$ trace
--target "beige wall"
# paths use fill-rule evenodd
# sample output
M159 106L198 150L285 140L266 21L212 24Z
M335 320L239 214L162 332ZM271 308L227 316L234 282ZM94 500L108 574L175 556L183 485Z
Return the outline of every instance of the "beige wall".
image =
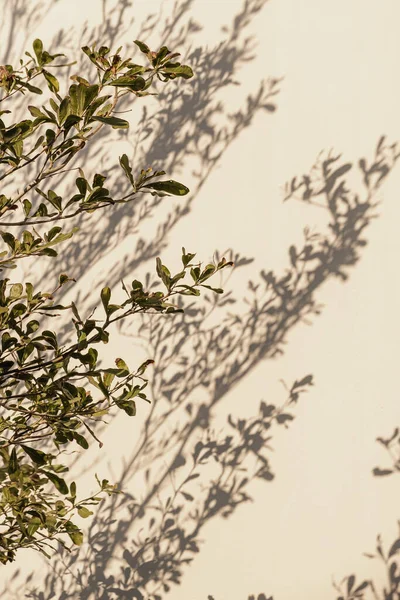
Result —
M211 428L228 434L227 414L248 417L256 413L261 399L279 404L286 397L280 379L289 383L312 372L316 384L292 411L296 418L287 430L274 433L269 457L275 480L252 482L248 490L254 501L241 504L227 520L218 515L205 524L199 535L203 541L192 565L183 569L182 583L169 593L174 600L205 600L210 593L218 600L245 600L249 594L263 592L277 600L336 598L331 582L353 573L382 580L383 571L361 554L374 551L376 535L381 532L389 544L397 532L399 481L394 477L378 479L372 476L372 468L385 463L385 455L374 439L388 435L399 422L398 345L400 331L398 259L400 252L398 189L400 180L398 165L390 174L378 194L377 216L364 233L369 245L360 249L361 260L349 269L347 283L331 277L315 292L315 300L322 305L321 315L289 328L283 355L261 361L229 388L211 414ZM156 157L174 167L170 174L196 190L199 180L192 172L203 168L204 182L185 216L170 230L160 251L166 263L177 264L182 244L207 261L217 248L222 252L229 248L254 261L235 270L227 285L238 302L219 309L216 324L229 311L244 315L249 308L240 300L247 294L247 280L260 281L259 270L282 272L289 266L288 249L293 242L300 247L305 225L324 231L326 216L319 208L294 201L282 203L284 183L296 175L308 172L320 151L332 149L356 166L360 157L372 158L379 137L385 133L391 143L400 138L398 69L400 8L396 1L326 0L270 0L252 18L237 38L225 43L226 69L235 64L234 78L240 85L225 86L208 96L199 84L198 114L181 118L192 154L173 155L173 147L157 147ZM191 17L202 29L188 36L183 28L183 56L196 46L209 55L210 73L203 73L205 89L212 77L218 89L225 66L213 62L214 48L229 35L220 28L228 25L243 8L243 0L196 0L182 18L183 27ZM210 141L204 123L215 130L233 127L227 115L246 105L246 96L256 93L262 79L269 77L281 78L275 113L257 109L248 124L223 152L209 173L201 153ZM68 36L65 46L75 48L85 19L90 29L102 23L102 2L94 0L59 0L30 28L27 40L39 36L49 43L61 25ZM150 408L142 405L135 420L118 416L103 435L102 462L91 469L117 480L124 460L128 462ZM110 252L99 252L90 268L86 266L70 296L82 296L113 274L129 278L132 270L123 260L134 254L138 233L121 229L123 238L119 240L117 225ZM173 1L136 1L124 14L121 37L117 32L115 46L135 39L146 14L161 11L161 19L149 39L143 33L142 38L155 46L162 41L162 24L173 11ZM106 352L110 359L120 353L135 363L139 354L131 337L121 334ZM177 202L170 200L140 229L142 237L151 240L158 222ZM210 403L210 391L223 363L211 368L209 387L193 391L193 404ZM145 485L139 468L134 467L135 474L123 484L135 496L145 495ZM127 530L125 540L114 549L119 558L145 522L136 519ZM155 435L170 435L174 424L188 418L184 409L179 409ZM242 64L234 56L247 36L252 36L251 57ZM80 593L67 572L63 574L65 598L80 598ZM211 463L204 471L195 495L200 497L214 475ZM363 199L366 194L360 177L348 176L349 188ZM160 494L164 499L184 476L177 470ZM38 559L22 553L17 565L25 573ZM4 595L11 598L32 586L20 579L19 593L14 582ZM13 37L14 48L24 43L22 15ZM133 151L130 140L115 140L114 152ZM92 447L79 463L88 467L100 451ZM118 582L120 559L105 568ZM35 572L35 585L45 577L47 565ZM99 169L98 157L92 155L86 169ZM153 267L153 259L138 265L140 274ZM84 546L77 563L84 573L91 568L80 563L88 549ZM81 489L90 489L91 480L87 472L82 478ZM154 463L161 473L170 455ZM4 583L17 567L3 568ZM140 118L141 106L134 106L131 121ZM28 2L40 15L41 2ZM209 118L196 128L191 119ZM148 110L157 110L157 100L150 100ZM109 599L126 597L108 590ZM220 111L213 113L212 104L220 100ZM99 588L88 597L101 599ZM87 246L79 256L85 264ZM117 521L124 512L114 511Z

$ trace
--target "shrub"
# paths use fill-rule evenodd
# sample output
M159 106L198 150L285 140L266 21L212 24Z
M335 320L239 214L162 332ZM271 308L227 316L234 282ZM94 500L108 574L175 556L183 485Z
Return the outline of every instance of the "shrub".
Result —
M73 274L59 273L57 286L47 292L38 291L30 282L15 282L4 276L0 281L0 321L1 339L0 362L1 413L0 418L0 562L5 563L13 560L18 549L32 547L48 556L55 542L81 544L84 535L75 521L76 515L85 518L92 514L91 507L99 503L105 495L119 492L108 480L97 478L98 492L87 498L79 499L75 481L67 482L65 478L68 468L61 460L66 451L77 446L87 450L91 436L102 446L96 434L96 424L115 407L134 417L137 399L147 400L145 372L150 359L132 371L121 357L112 368L103 368L95 345L108 342L110 325L139 313L175 313L183 310L174 297L184 295L198 296L202 287L221 294L221 289L209 286L209 280L214 274L232 263L225 260L203 266L195 261L195 254L182 250L182 269L174 275L157 257L156 270L162 284L162 290L148 290L136 279L130 285L122 284L125 300L121 303L112 302L111 288L105 287L99 292L104 318L84 316L74 302L62 305L61 291L73 281ZM130 123L114 114L123 96L145 97L159 80L164 85L177 78L190 79L193 74L191 68L178 62L179 53L172 53L165 45L154 53L141 41L134 42L147 59L144 66L120 55L121 47L113 55L106 46L81 48L93 65L90 74L71 76L73 82L64 96L60 90L61 85L54 72L73 63L59 62L62 54L50 54L38 38L17 68L7 65L0 67L0 160L4 194L0 194L1 237L5 246L0 255L0 270L4 273L16 267L21 259L32 257L57 257L56 247L72 237L77 228L64 229L64 222L129 203L140 194L184 196L190 191L178 181L163 178L165 172L146 168L135 174L126 153L118 159L130 191L118 198L106 186L106 176L96 173L89 180L77 163L80 154L102 128L127 129ZM47 329L47 322L57 323L63 310L69 315L73 325L74 339L64 343L59 330ZM56 188L76 170L75 193L63 195ZM44 86L48 99L39 107L28 103L34 97L43 93ZM26 116L13 122L13 117L21 108L20 100Z

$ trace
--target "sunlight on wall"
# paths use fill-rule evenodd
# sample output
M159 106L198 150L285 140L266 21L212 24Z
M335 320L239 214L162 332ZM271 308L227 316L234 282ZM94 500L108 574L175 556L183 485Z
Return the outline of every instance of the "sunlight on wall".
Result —
M25 39L42 38L46 46L54 41L70 52L101 35L104 19L111 19L103 35L113 35L113 46L130 45L138 37L155 47L165 42L176 46L198 75L193 82L180 84L171 95L183 98L168 110L168 96L136 103L128 117L133 126L127 138L115 134L109 146L103 141L87 158L86 173L111 166L122 152L134 153L138 169L149 164L165 165L169 175L186 183L193 192L182 215L173 211L185 200L166 200L145 223L136 226L136 215L129 211L94 222L88 238L78 236L79 252L62 254L62 266L78 283L69 293L88 307L98 300L98 289L109 280L117 288L121 279L154 270L154 256L160 254L167 264L178 265L182 245L206 261L231 248L239 265L225 285L233 302L221 306L208 322L232 339L220 355L211 341L191 344L188 333L175 332L179 342L171 351L169 375L156 370L153 397L159 399L159 421L151 428L153 446L133 457L151 407L141 405L135 420L118 416L103 434L104 448L92 447L76 465L81 471L81 489L90 489L93 470L117 480L125 469L124 487L139 503L160 478L160 503L185 479L195 443L209 429L222 437L231 433L226 417L249 419L256 414L261 400L278 405L287 397L280 379L289 385L312 372L315 384L291 410L295 418L288 429L274 430L269 459L275 478L270 482L259 478L244 488L254 501L239 500L228 517L207 513L203 523L187 505L182 511L198 547L192 564L182 566L181 584L171 589L172 600L205 600L210 593L218 600L244 600L260 591L277 600L336 598L332 582L352 573L383 579L381 568L361 555L374 550L378 532L390 543L398 531L398 482L395 477L378 479L371 470L387 460L375 437L388 436L400 420L398 396L398 341L400 332L398 258L400 251L398 190L400 183L399 165L390 172L375 198L382 201L363 234L368 246L354 248L361 261L344 266L348 281L332 276L333 267L318 271L318 284L304 288L295 307L302 314L279 317L261 311L250 328L251 308L241 300L254 298L247 281L265 286L260 270L282 276L291 267L289 246L303 247L303 227L329 235L327 210L293 200L283 203L285 182L309 172L321 151L343 154L341 161L355 166L345 178L347 186L367 204L372 201L357 170L361 157L371 162L380 136L387 135L388 144L400 139L400 86L396 80L400 8L394 0L371 3L361 1L229 0L118 2L59 0L51 5L34 0L38 12ZM95 542L84 548L71 568L84 573L83 592L55 557L54 574L62 573L61 598L138 598L124 594L130 575L120 569L138 569L141 581L150 581L146 594L163 587L151 581L151 570L145 573L135 554L150 520L127 505L129 496L119 512L116 505L108 516L118 522L109 526L99 518L101 556ZM134 364L162 347L162 342L137 342L134 325L118 331L104 358L110 360L121 354ZM18 590L12 582L3 598L23 597L21 590L50 591L41 581L53 568L43 565L26 585L23 577L41 560L30 555L3 569L2 585L19 567ZM200 498L216 478L215 463L206 465L191 494ZM151 118L143 121L150 128L135 150L134 135L145 105ZM184 439L185 466L164 471ZM310 294L322 310L301 323ZM15 25L18 49L24 40L24 11ZM201 406L207 416L192 429L190 410L198 411ZM285 335L264 338L278 324ZM179 390L180 399L169 417L168 409ZM167 556L171 564L179 555L179 545ZM243 317L242 323L229 319L229 312ZM203 312L187 317L202 322ZM204 362L201 377L195 368ZM157 225L167 223L160 236ZM101 454L101 463L90 467Z

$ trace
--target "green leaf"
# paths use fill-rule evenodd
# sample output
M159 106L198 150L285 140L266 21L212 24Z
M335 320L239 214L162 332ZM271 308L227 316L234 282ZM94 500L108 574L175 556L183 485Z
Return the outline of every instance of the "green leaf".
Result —
M161 260L158 256L156 259L156 269L157 273L167 288L170 289L172 281L171 281L169 269L164 265L162 264Z
M73 313L75 317L78 321L78 322L82 322L75 303L73 302L71 302L71 308Z
M15 237L9 232L0 232L0 234L3 240L10 248L10 249L14 251L16 242Z
M32 208L32 204L28 199L24 199L23 202L23 208L25 216L28 217L30 212Z
M190 274L193 279L196 284L200 276L200 268L198 267L194 267L190 269Z
M5 142L10 142L14 139L14 143L27 137L31 132L33 127L33 123L30 119L26 119L2 131L3 136Z
M31 447L24 445L20 444L22 448L25 452L32 460L34 462L40 466L43 466L47 461L47 455L43 452L39 450L31 448Z
M84 110L86 110L93 101L97 98L99 91L99 85L95 84L94 85L84 86L85 89L83 90L84 100Z
M42 471L54 485L59 492L65 495L69 494L69 489L64 479L63 479L59 477L55 474L51 472L46 471Z
M205 284L202 284L201 288L202 287L206 288L218 294L222 294L224 290L221 288L215 288Z
M43 44L40 39L35 39L33 43L33 48L39 65L42 65Z
M15 319L24 314L25 314L26 310L27 310L25 305L21 303L19 303L14 305L10 313L11 318Z
M132 173L132 169L129 162L128 156L124 153L119 159L120 164L126 175L132 186L134 186L134 181Z
M26 328L27 326L27 333L29 334L33 333L38 330L39 326L39 322L35 320L32 320L28 322Z
M90 104L98 95L99 87L98 85L86 85L82 83L71 85L69 89L69 93L71 105L71 112L76 115L82 116L86 109Z
M67 282L71 280L67 274L63 273L59 275L59 284L62 285Z
M105 188L99 187L95 187L90 193L87 197L84 204L81 205L85 207L90 207L90 203L97 202L102 200L106 200L111 201L111 199L109 196L109 190Z
M89 449L89 445L85 437L76 432L74 432L73 435L75 440L78 444L80 446L85 449Z
M177 286L177 290L180 294L187 295L196 296L200 296L200 291L196 288L186 285L181 285Z
M157 64L161 62L170 52L167 46L162 46L157 53L155 59L155 63Z
M28 82L20 82L20 84L22 87L26 87L27 89L33 93L38 94L42 94L43 92L41 89L35 86L34 86Z
M47 129L45 133L46 139L46 144L49 146L53 144L56 138L56 136L55 132L51 129Z
M28 281L25 285L25 288L28 300L31 301L33 296L33 285L29 282ZM33 323L35 323L35 321L29 321L28 325L32 326L30 325Z
M69 114L66 119L64 123L64 130L67 132L73 126L80 122L81 118L80 116L72 114Z
M43 69L42 72L47 82L49 88L51 92L56 93L58 93L59 89L59 83L56 77L52 74L47 71L47 70Z
M78 531L67 531L68 535L73 543L78 546L82 545L84 537L83 538L83 534L81 531L77 530Z
M9 298L13 300L19 298L23 293L23 286L21 283L17 283L12 285L10 291Z
M159 191L174 195L181 196L188 194L190 190L184 185L178 182L173 180L167 181L162 181L151 183L147 183L141 187L152 189L156 191Z
M62 210L62 197L56 194L53 190L49 190L48 194L48 198L47 198L50 204L59 212Z
M162 68L162 73L171 74L176 76L177 77L181 77L185 79L188 79L193 77L193 72L191 68L189 66L185 65L180 65L178 66ZM171 63L167 63L167 65L169 64Z
M69 96L67 96L61 101L59 109L59 119L60 125L62 125L70 113L71 107L71 101Z
M48 121L49 119L50 118L39 109L38 108L31 105L27 107L32 116L36 118L44 121Z
M34 241L34 238L30 231L26 230L24 231L23 232L23 242L24 246L26 246L31 247Z
M81 48L82 50L89 58L95 65L97 65L96 58L96 56L88 46L85 46Z
M51 248L45 248L39 252L42 255L53 257L57 257L58 255L57 251Z
M49 98L51 99L49 101L52 108L56 115L57 115L59 111L59 107L53 98Z
M121 87L133 90L134 91L140 91L144 89L146 85L145 79L139 76L133 78L131 77L124 76L119 78L108 83L108 85L116 87Z
M85 195L88 187L88 183L86 179L83 177L78 177L75 182L80 194Z
M186 252L185 248L182 248L182 262L184 267L186 267L193 259L196 255L193 253L186 253Z
M53 240L56 236L58 234L62 231L62 228L57 226L54 226L47 234L47 240L49 241Z
M125 75L131 77L140 73L144 73L145 72L145 68L144 66L132 63L129 63L129 68Z
M62 233L58 234L55 238L48 242L46 245L46 249L50 249L47 247L56 245L57 244L61 243L61 242L71 238L77 230L77 228L74 228L73 230L67 233ZM55 254L49 254L53 256Z
M212 276L215 273L216 269L215 265L211 264L208 264L205 268L201 274L199 278L199 282L202 282L206 280Z
M115 117L102 117L96 116L91 119L111 126L115 129L124 128L129 128L129 124L126 120Z
M33 215L33 217L40 217L47 216L48 214L48 212L46 204L42 203L41 202L38 208Z
M173 286L176 282L185 277L185 271L182 271L172 277L171 279L171 283Z
M116 376L124 376L128 374L129 374L129 369L127 365L123 359L121 358L117 358L115 361L115 363L117 367L120 371L123 371L123 374L119 374Z
M138 40L134 40L134 42L143 53L147 55L150 53L150 48L144 43Z
M103 376L103 381L104 385L108 388L110 387L115 377L115 375L114 373L106 372Z
M86 518L94 514L94 513L87 508L82 506L78 508L78 513L82 518Z
M35 533L39 528L42 524L41 519L38 517L34 517L28 521L27 530L28 536L33 537Z
M98 187L102 187L104 183L107 178L106 176L96 173L93 178L93 182L92 184L93 188Z
M89 122L91 118L101 105L105 103L110 97L111 99L111 95L105 95L107 96L102 96L98 97L90 103L90 105L86 110L85 119Z
M118 401L117 406L125 412L129 416L135 416L136 414L136 406L135 401L131 400L127 400L129 401Z
M107 55L110 51L110 48L106 46L101 46L98 51L98 54L103 57Z
M18 464L17 454L15 446L14 446L11 452L10 458L8 466L8 471L10 475L14 474L15 473L19 470L19 462Z
M159 277L161 278L162 276L162 262L160 257L157 257L156 260L156 271Z
M111 291L109 287L104 287L101 292L101 300L103 304L106 314L109 303L111 295Z

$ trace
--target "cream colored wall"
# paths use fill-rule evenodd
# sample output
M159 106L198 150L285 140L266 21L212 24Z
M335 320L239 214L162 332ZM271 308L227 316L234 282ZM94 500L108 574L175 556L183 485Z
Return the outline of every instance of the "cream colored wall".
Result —
M273 482L258 481L248 489L255 501L242 504L227 520L217 516L200 531L204 542L191 567L185 568L182 583L169 594L175 600L205 600L210 593L218 600L245 600L249 594L263 592L277 600L336 598L331 582L355 572L361 577L382 576L382 571L361 555L374 550L378 532L390 543L397 532L399 480L374 478L370 470L387 459L374 438L390 434L400 420L398 380L398 343L400 331L398 258L400 251L398 191L400 187L400 170L396 166L379 194L378 218L366 230L367 247L361 249L361 261L349 270L349 281L330 280L316 292L316 300L323 305L321 316L311 318L312 325L298 324L288 334L283 356L260 362L225 395L215 410L211 426L227 432L226 417L229 413L246 416L256 413L260 399L278 402L283 398L280 379L290 382L312 372L316 384L294 409L295 418L289 429L274 435L271 465L276 476ZM242 37L253 36L255 54L234 76L240 84L217 91L223 110L214 119L214 127L244 103L265 76L281 78L275 112L257 111L250 125L229 146L196 195L190 211L171 231L162 255L166 263L176 263L182 244L208 261L216 250L230 248L255 261L236 270L228 283L235 298L244 297L248 279L257 280L260 269L282 271L288 266L288 247L293 243L300 245L304 225L324 226L319 209L296 202L282 203L282 185L294 176L308 171L320 151L332 148L354 164L362 157L372 157L379 138L385 133L392 142L400 138L398 69L400 8L396 1L270 0L250 21ZM91 28L102 22L102 3L95 0L58 0L29 33L30 40L39 35L46 43L60 25L73 37L67 44L72 48L85 19ZM192 43L209 52L226 34L220 32L242 8L243 0L196 0L182 22L191 17L202 26ZM123 459L128 460L149 409L142 405L135 420L118 417L104 434L101 469L118 479ZM88 290L119 269L126 278L120 257L133 252L134 233L98 260L70 294ZM125 14L136 18L120 42L127 43L137 37L140 23L147 14L162 11L162 21L173 11L173 1L135 1ZM187 156L172 175L195 189L198 182L192 171L199 156ZM122 335L107 352L110 359L118 353L130 358L134 341ZM22 555L16 565L25 572L39 559ZM64 574L66 598L80 598L70 581L68 574ZM126 484L129 492L140 495L138 475ZM92 448L80 463L88 465L100 450ZM120 554L139 525L134 521L125 543L115 551ZM144 233L151 237L156 221L145 224ZM353 191L363 194L361 182L351 181ZM34 582L38 584L47 567L36 571ZM4 568L4 584L16 567ZM148 43L161 41L157 27ZM130 147L126 140L115 147L115 152ZM91 487L89 476L82 477L82 488ZM140 113L137 107L130 117L134 121ZM151 261L139 269L153 268ZM98 169L94 156L89 164ZM246 310L239 302L237 312ZM102 598L93 591L90 598Z

